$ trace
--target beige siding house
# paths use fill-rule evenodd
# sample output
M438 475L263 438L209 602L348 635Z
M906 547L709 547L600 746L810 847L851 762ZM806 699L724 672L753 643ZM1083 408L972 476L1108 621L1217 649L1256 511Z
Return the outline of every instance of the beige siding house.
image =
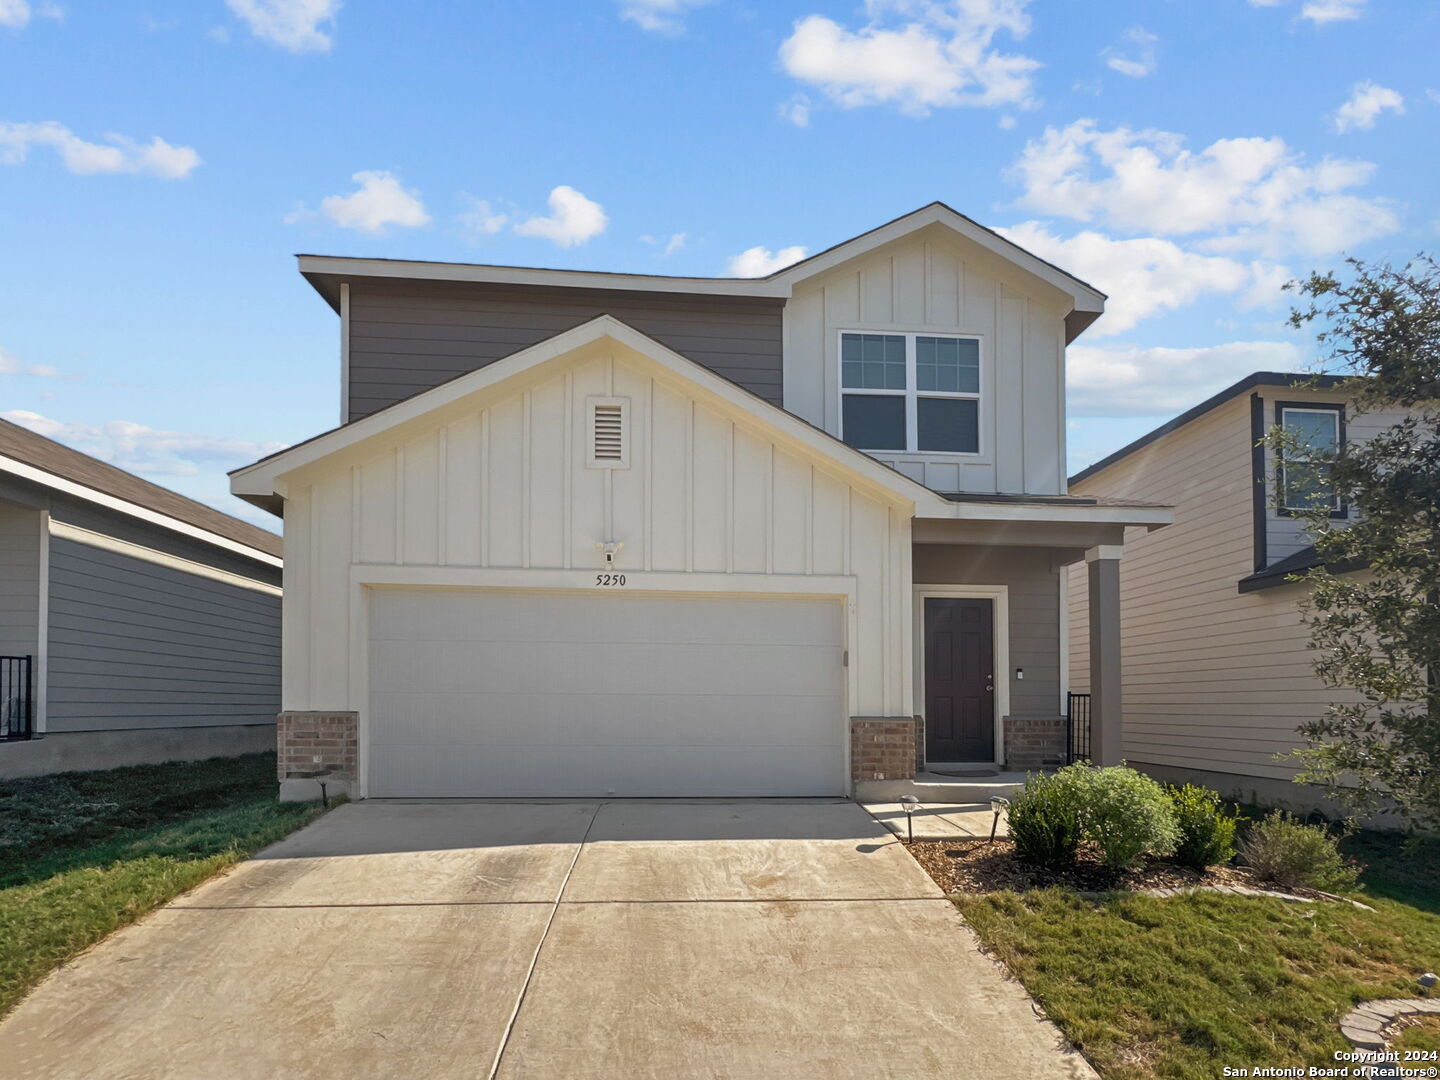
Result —
M1281 506L1288 500L1277 493L1284 464L1256 443L1273 424L1317 424L1337 438L1361 438L1392 419L1382 415L1348 418L1337 380L1279 373L1256 373L1070 479L1072 493L1164 502L1174 507L1175 524L1155 534L1131 536L1121 567L1124 755L1129 762L1170 780L1195 780L1241 798L1300 806L1317 805L1319 792L1292 784L1298 766L1283 757L1304 743L1296 728L1321 713L1336 694L1317 680L1298 604L1305 587L1286 578L1316 563L1302 524ZM1081 692L1090 684L1087 593L1072 572L1069 595L1069 683Z
M1171 520L1163 505L1065 494L1063 348L1103 311L1103 295L943 205L933 204L763 279L682 278L302 256L301 271L340 316L342 426L232 474L232 491L284 516L287 552L280 738L282 795L304 797L321 771L362 796L838 795L872 782L912 782L926 766L1024 768L1063 762L1061 570L1078 561L1107 603L1092 632L1107 673L1096 685L1097 743L1118 758L1118 558L1127 527L1142 534Z

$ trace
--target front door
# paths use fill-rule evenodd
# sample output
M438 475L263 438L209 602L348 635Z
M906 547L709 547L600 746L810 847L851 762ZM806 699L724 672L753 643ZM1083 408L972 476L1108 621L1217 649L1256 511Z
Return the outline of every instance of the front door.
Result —
M924 718L927 762L993 762L995 753L994 734L995 705L994 620L992 599L924 598L924 649L925 663Z

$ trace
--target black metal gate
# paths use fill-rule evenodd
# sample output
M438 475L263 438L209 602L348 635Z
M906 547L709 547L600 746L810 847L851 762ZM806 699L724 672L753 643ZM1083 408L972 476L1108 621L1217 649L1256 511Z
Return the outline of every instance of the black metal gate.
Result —
M1091 695L1087 693L1067 693L1067 762L1072 763L1090 758L1091 732Z
M32 656L0 656L0 739L5 741L31 738L34 732L33 662Z

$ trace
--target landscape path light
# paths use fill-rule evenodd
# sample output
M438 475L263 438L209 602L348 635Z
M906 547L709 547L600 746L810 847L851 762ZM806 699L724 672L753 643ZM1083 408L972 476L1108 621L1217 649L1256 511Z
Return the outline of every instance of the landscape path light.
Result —
M917 795L902 795L900 799L900 803L906 815L907 825L907 843L913 843L913 815L918 809L920 804Z
M993 843L996 833L998 827L998 823L1001 813L1008 810L1010 804L1007 798L1000 796L993 796L990 800L990 805L993 813L992 826L989 842Z

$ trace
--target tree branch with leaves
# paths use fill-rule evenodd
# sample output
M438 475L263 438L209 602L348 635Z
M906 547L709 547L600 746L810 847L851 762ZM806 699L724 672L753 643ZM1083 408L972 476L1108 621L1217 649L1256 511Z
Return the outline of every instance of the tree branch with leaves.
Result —
M1296 578L1309 586L1300 609L1315 652L1314 671L1327 687L1343 691L1321 716L1299 727L1308 744L1294 753L1303 767L1297 781L1319 783L1356 811L1394 810L1419 830L1440 830L1440 264L1423 256L1403 268L1349 260L1347 275L1317 274L1292 285L1304 299L1290 318L1294 328L1316 327L1327 371L1347 376L1340 385L1352 417L1369 415L1380 429L1324 453L1296 443L1294 435L1277 428L1265 437L1276 454L1311 470L1312 504L1289 511L1306 521L1321 564ZM1349 510L1343 521L1331 516L1337 501Z

